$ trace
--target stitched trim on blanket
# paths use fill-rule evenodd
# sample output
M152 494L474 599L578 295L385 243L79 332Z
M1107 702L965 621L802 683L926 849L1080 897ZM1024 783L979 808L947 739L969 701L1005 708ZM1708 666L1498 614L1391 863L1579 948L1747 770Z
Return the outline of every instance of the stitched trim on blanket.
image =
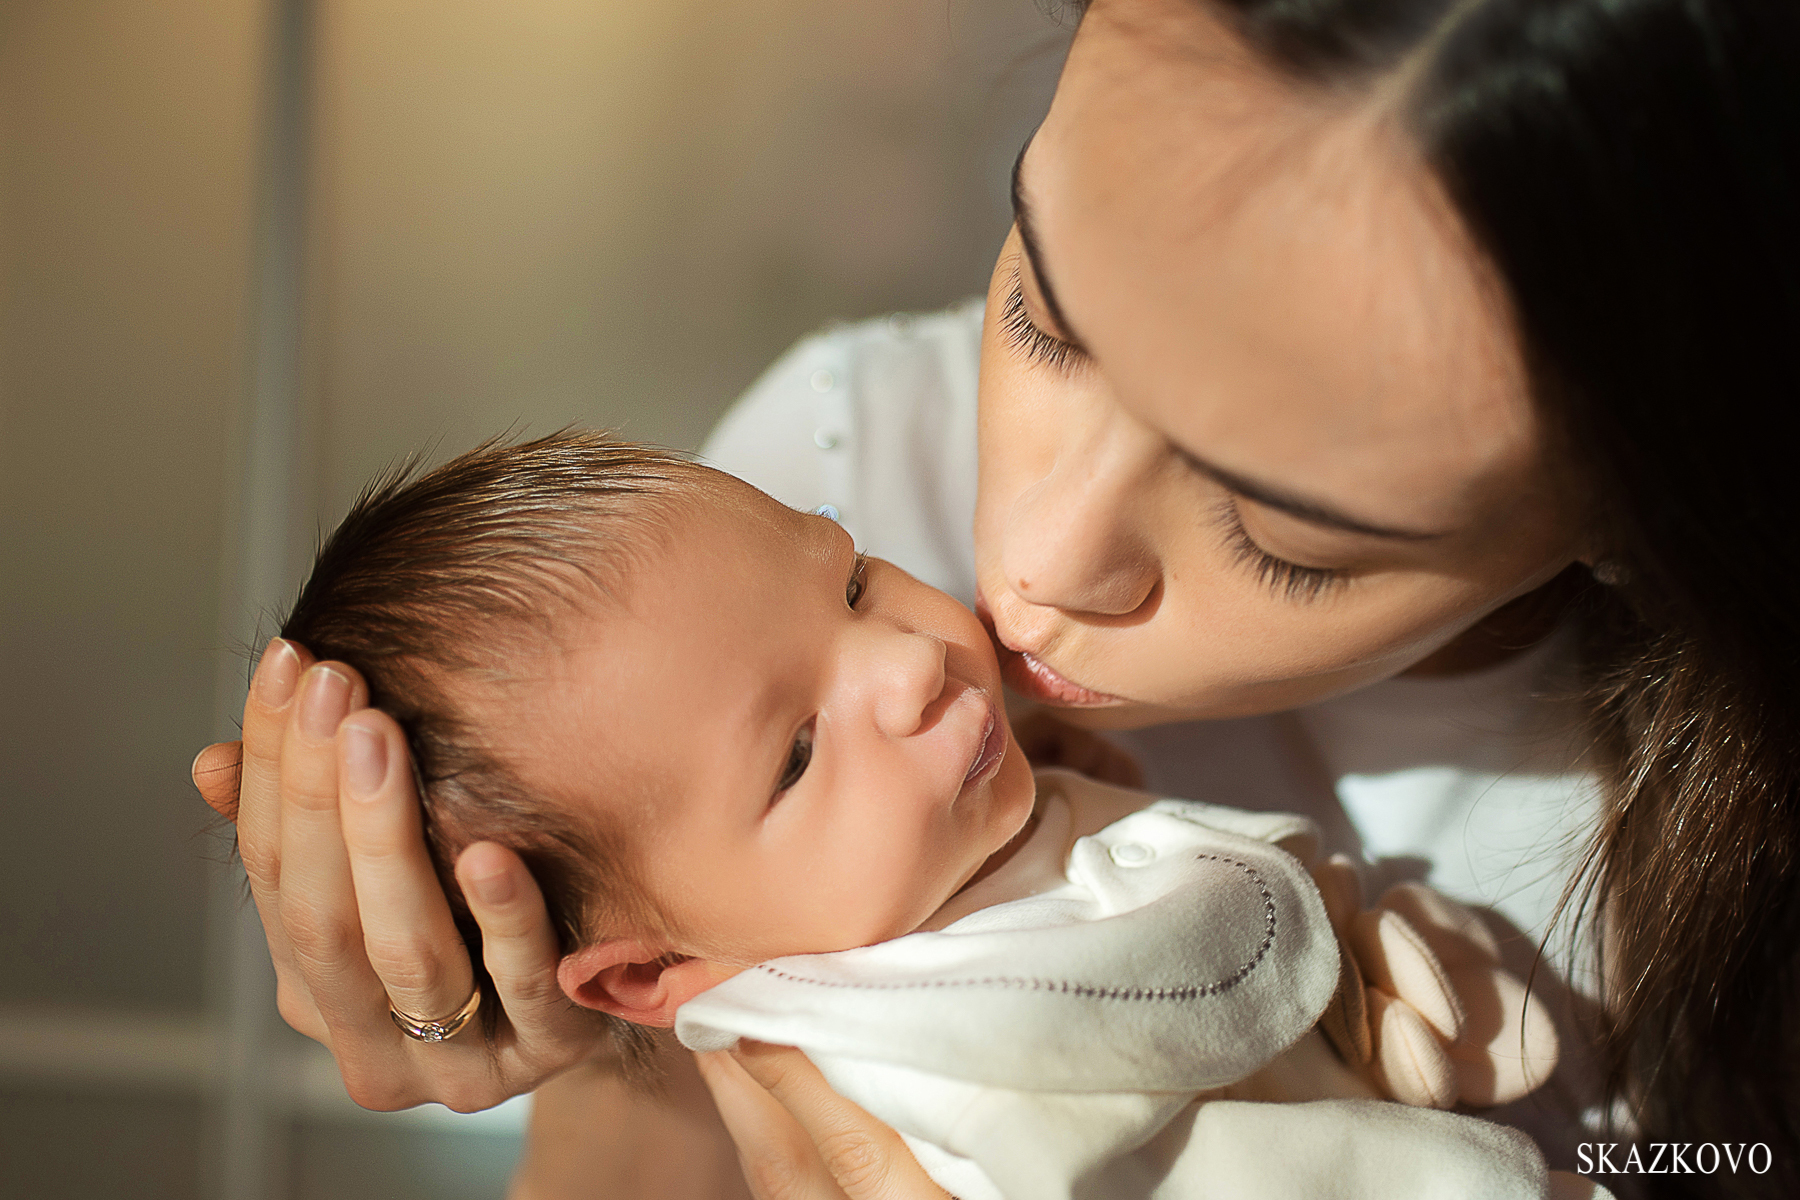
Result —
M1276 910L1272 893L1260 875L1248 863L1214 854L1200 854L1195 861L1215 861L1239 868L1252 882L1263 897L1265 914L1265 936L1254 954L1232 974L1208 983L1146 987L1119 987L1047 978L997 976L965 979L878 983L820 979L797 975L763 964L754 969L788 981L824 987L882 990L977 987L1054 992L1098 999L1138 1001L1185 1000L1220 994L1238 985L1260 964L1272 946L1276 931Z

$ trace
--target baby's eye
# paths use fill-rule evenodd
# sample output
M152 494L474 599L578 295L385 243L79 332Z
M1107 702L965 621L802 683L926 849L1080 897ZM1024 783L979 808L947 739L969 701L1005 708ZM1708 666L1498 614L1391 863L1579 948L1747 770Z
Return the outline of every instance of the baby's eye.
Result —
M866 591L867 557L862 554L856 554L852 571L846 587L845 597L848 606L854 609Z
M809 722L796 736L776 787L775 794L777 798L796 784L804 774L811 760L814 740L814 726Z

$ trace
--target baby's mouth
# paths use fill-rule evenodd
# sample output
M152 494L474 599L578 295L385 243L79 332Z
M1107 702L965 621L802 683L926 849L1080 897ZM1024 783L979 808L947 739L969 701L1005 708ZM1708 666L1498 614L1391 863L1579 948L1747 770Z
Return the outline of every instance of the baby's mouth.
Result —
M980 781L997 768L1007 749L1007 732L994 704L990 700L987 704L987 714L981 742L974 759L966 772L963 784L965 788L973 783Z
M995 621L983 597L977 597L976 611L994 646L1005 684L1021 695L1043 703L1064 707L1095 707L1128 703L1124 698L1090 689L1066 678L1028 651L1010 645L999 635Z

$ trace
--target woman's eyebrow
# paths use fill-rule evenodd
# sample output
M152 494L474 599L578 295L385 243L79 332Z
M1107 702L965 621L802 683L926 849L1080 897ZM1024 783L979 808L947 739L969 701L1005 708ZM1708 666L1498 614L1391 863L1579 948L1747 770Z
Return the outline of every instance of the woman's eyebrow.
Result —
M1080 349L1085 345L1068 320L1056 295L1044 265L1042 251L1034 231L1031 213L1022 182L1022 167L1025 156L1035 137L1035 132L1025 140L1015 161L1011 177L1011 199L1014 217L1025 256L1030 265L1040 293L1057 325L1061 339Z
M1429 532L1389 527L1361 520L1326 502L1297 495L1286 490L1253 480L1210 463L1176 446L1176 453L1195 470L1211 478L1234 493L1317 526L1369 536L1408 541L1428 541L1447 536L1442 532Z

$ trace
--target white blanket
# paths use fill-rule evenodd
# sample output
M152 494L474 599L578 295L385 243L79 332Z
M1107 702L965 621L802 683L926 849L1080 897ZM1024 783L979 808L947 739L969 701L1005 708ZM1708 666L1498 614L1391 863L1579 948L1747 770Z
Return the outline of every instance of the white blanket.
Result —
M690 1000L678 1013L677 1034L691 1050L724 1049L742 1037L802 1048L836 1090L900 1131L933 1178L962 1200L1323 1197L1541 1197L1547 1194L1543 1159L1522 1134L1473 1119L1356 1097L1370 1094L1309 1032L1337 989L1339 945L1305 865L1276 842L1310 856L1317 833L1304 818L1124 794L1063 771L1039 774L1039 829L1007 865L945 908L956 918L941 928L846 952L774 959ZM1095 817L1133 804L1147 806L1099 828ZM1230 1098L1241 1095L1312 1101L1279 1103ZM973 897L987 905L960 916Z

